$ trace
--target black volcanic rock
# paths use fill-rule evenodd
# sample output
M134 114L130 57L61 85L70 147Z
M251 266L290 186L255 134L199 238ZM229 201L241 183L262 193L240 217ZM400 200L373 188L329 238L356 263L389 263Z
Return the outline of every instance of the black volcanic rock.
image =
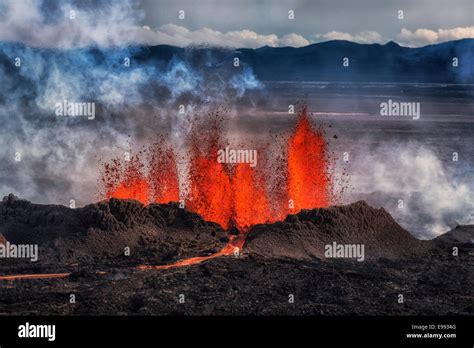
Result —
M449 244L474 244L474 225L457 225L456 228L441 235L435 238L434 240L436 243Z
M204 221L199 215L179 208L176 203L143 205L137 201L114 199L73 209L58 205L43 205L33 204L10 195L0 203L0 230L8 241L13 243L38 244L40 248L40 263L60 262L64 264L118 262L128 260L155 264L166 263L183 258L208 255L221 249L228 240L228 234L236 231L225 231L217 224ZM257 225L250 229L246 241L245 252L266 257L305 259L324 258L324 249L327 244L364 244L366 259L401 257L421 252L431 246L431 242L419 241L398 225L384 209L375 209L361 201L350 205L302 211L278 223ZM126 258L124 252L126 247L130 248L130 256Z
M124 253L126 247L130 248L130 259L146 260L151 263L157 263L216 252L224 246L227 233L217 224L206 222L198 215L180 208L174 203L160 205L156 204L145 206L136 201L113 199L75 209L57 205L43 205L35 204L9 196L0 203L0 230L9 241L13 243L38 244L40 249L40 262L50 262L73 263L84 261L106 262L110 259L125 258Z
M249 232L246 242L245 251L250 254L255 254L267 257L271 257L305 259L324 258L325 245L335 242L339 244L364 244L366 259L387 258L394 258L412 255L425 251L431 246L430 242L418 240L397 224L391 216L383 209L372 208L363 201L359 201L350 205L301 211L297 214L288 216L285 221L272 224L265 224L254 226Z
M0 281L0 315L10 315L279 315L474 315L474 290L472 243L464 243L455 258L449 248L436 247L436 241L419 241L404 230L382 209L375 209L362 202L322 209L305 210L278 223L254 226L249 233L244 254L238 257L233 256L221 257L190 266L158 270L138 270L133 262L120 262L124 243L131 245L132 255L137 254L147 263L167 262L167 258L189 257L210 252L213 246L221 248L228 236L218 225L203 221L198 215L181 209L175 204L145 206L133 200L112 200L74 209L61 206L34 204L11 196L0 203L0 229L12 240L36 241L41 244L40 263L51 262L47 264L18 263L14 260L0 260L0 275L73 272L69 277ZM367 262L353 262L347 259L328 261L321 258L321 245L334 240L343 243L365 243ZM436 239L455 239L454 243L465 242L463 230L472 226L464 226ZM76 305L68 304L72 288L80 300ZM176 296L186 293L186 306L180 304ZM288 294L294 294L296 303L288 304ZM399 293L404 293L405 303L398 303ZM75 261L79 263L73 266L66 263Z

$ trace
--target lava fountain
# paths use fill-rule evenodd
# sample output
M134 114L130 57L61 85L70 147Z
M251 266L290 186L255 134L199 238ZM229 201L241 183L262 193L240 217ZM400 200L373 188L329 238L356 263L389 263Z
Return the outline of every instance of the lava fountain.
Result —
M150 148L151 155L144 161L141 153L127 162L115 160L105 164L102 177L106 198L125 198L137 200L145 204L177 201L183 196L186 208L199 214L206 220L218 223L225 229L235 227L240 231L240 236L231 236L229 243L224 249L213 255L183 260L175 264L162 266L141 266L141 268L166 268L197 263L222 255L229 255L241 250L245 241L245 234L255 224L276 222L291 213L296 213L302 209L310 209L328 206L331 202L331 181L328 175L329 158L327 152L325 139L322 131L314 128L311 123L307 109L303 108L299 111L295 126L287 138L284 180L284 184L277 187L270 187L268 178L271 174L260 168L252 167L247 163L218 163L217 158L218 151L226 146L223 137L222 118L216 117L211 119L205 132L194 126L187 140L189 159L189 172L187 176L188 192L184 193L179 191L178 172L175 152L162 141ZM278 201L272 199L268 192L277 192ZM263 156L267 155L263 148Z
M201 129L195 124L193 128L188 140L190 156L190 166L188 175L189 189L189 194L186 198L186 207L202 216L205 220L216 222L226 229L231 228L232 208L233 203L232 190L232 185L229 168L223 163L217 162L217 151L225 145L222 138L223 133L222 128L222 119L217 115L212 115L208 129Z
M179 200L179 188L177 164L177 159L175 154L171 147L165 144L164 139L153 145L151 149L149 160L149 171L148 180L150 184L151 192L151 202L160 203L164 203L175 202Z
M122 161L115 159L108 163L104 164L104 172L102 178L102 183L104 186L107 198L134 199L148 205L150 201L150 182L143 173L143 165L139 156L138 156Z
M325 140L321 132L314 130L311 124L305 107L299 115L295 129L288 142L288 175L287 179L288 191L288 196L294 206L296 213L302 209L310 209L328 206L330 202L329 191L330 181L328 176L326 146Z
M217 162L217 151L225 145L222 139L223 132L218 119L212 124L211 131L204 136L199 132L195 131L191 133L189 141L190 153L190 166L188 178L190 190L186 198L186 208L199 214L206 220L216 222L226 229L236 227L241 233L229 236L229 241L223 249L214 254L189 258L167 265L139 265L138 270L156 269L160 270L197 264L220 256L239 255L243 248L248 230L255 224L278 221L291 213L296 213L300 210L328 206L331 202L331 181L328 175L329 158L323 133L312 126L305 107L298 114L296 125L287 139L286 150L287 156L283 183L276 179L277 187L268 187L270 180L265 180L273 174L253 167L246 163L232 165ZM135 156L122 160L114 159L104 165L101 179L106 198L136 199L144 204L178 201L181 195L178 177L177 158L173 149L162 140L148 148L149 156L144 161L142 151ZM0 280L59 278L69 277L71 273L58 273L56 274L31 274L0 276ZM272 201L269 191L275 193Z

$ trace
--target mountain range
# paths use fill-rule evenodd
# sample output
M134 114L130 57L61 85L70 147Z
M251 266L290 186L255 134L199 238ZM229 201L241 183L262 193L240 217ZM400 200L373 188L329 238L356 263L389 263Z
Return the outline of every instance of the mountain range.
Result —
M195 66L210 64L233 64L233 58L238 57L243 66L251 67L259 80L274 81L322 81L407 82L456 83L474 83L474 39L463 39L417 48L403 47L392 41L385 44L361 44L340 40L336 40L318 43L299 48L287 47L276 48L267 46L256 49L242 49L232 50L205 47L183 48L163 45L140 49L137 58L147 60L171 60L174 56L192 61ZM343 66L344 58L348 58L348 66ZM453 66L454 62L457 57L457 66Z
M336 40L318 43L299 48L289 47L270 47L266 46L256 49L230 49L218 47L192 46L184 48L166 45L107 48L94 47L66 50L39 48L29 48L17 43L0 43L0 67L15 69L12 59L20 52L26 52L42 56L46 60L61 62L65 57L64 64L79 64L78 69L87 69L92 66L113 69L122 66L124 57L129 57L132 65L151 65L163 69L172 61L180 60L185 62L198 71L208 71L251 68L258 79L265 81L312 81L367 82L457 83L462 84L474 83L474 39L462 39L417 48L403 47L392 41L385 44L362 44L341 40ZM239 58L238 68L234 66L234 58ZM346 57L348 61L345 67L343 63ZM74 56L80 57L74 60Z

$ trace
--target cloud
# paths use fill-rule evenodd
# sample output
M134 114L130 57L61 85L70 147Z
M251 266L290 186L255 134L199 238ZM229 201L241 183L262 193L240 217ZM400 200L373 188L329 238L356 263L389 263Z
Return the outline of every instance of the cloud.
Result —
M308 45L312 43L300 35L292 33L293 34L288 34L284 36L279 40L280 46L285 46L300 47Z
M435 31L433 30L420 28L413 31L403 28L397 36L398 42L409 46L419 46L438 43L446 41L463 39L464 38L474 38L474 25L469 27L460 27L449 29L439 29Z
M167 24L154 29L147 28L142 28L143 31L136 36L133 40L152 45L163 44L168 44L183 47L190 45L206 45L236 48L244 47L247 48L256 48L268 45L272 47L290 46L297 47L305 46L311 44L308 40L301 36L293 33L279 37L275 34L263 35L250 30L230 31L225 33L208 28L204 28L192 31L184 27L173 24Z
M48 47L73 48L92 46L98 46L105 47L135 44L152 45L167 44L182 47L193 45L209 45L236 48L242 47L255 48L267 45L272 47L287 46L300 47L311 43L299 34L291 33L280 37L274 34L263 35L247 29L235 31L222 32L208 28L203 28L192 31L182 26L171 24L166 24L153 29L139 24L143 14L140 10L136 9L131 2L126 1L110 2L102 2L93 8L79 7L67 2L61 3L57 9L42 9L40 1L27 0L23 1L6 0L2 5L3 14L0 23L0 41L7 41L20 42L35 47Z
M474 26L469 27L460 27L449 29L443 29L433 30L421 28L411 31L405 28L402 29L399 34L396 35L395 40L401 45L413 47L417 47L429 44L434 44L452 40L457 40L465 38L474 38ZM389 41L376 31L363 31L353 34L345 32L331 31L324 34L315 34L314 37L316 41L338 40L344 40L363 44L380 43Z
M329 31L325 33L318 33L308 38L294 32L278 35L274 33L264 34L249 29L222 31L206 27L191 30L182 25L166 24L157 26L143 25L145 14L136 2L124 0L118 1L103 1L94 3L66 1L59 2L28 0L3 0L0 4L0 41L20 42L33 47L48 47L71 48L94 46L105 47L135 45L156 45L165 44L183 47L191 45L204 45L234 48L256 48L264 46L279 47L287 46L300 47L316 42L331 40L346 40L364 44L381 43L389 40L378 32L369 30L352 33L340 31ZM417 46L464 38L474 38L474 26L435 30L420 28L413 31L403 28L395 38L400 44L411 46Z
M364 31L354 34L347 33L345 32L331 31L324 34L316 34L314 38L318 41L337 40L343 40L355 42L365 44L377 43L381 43L383 40L382 36L376 31Z

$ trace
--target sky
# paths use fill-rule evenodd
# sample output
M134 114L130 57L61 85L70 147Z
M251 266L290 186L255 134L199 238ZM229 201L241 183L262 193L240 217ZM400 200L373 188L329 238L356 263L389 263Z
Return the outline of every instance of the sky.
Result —
M102 46L140 44L152 45L167 44L183 47L190 45L213 45L240 48L244 47L255 48L267 45L275 47L286 46L300 47L317 42L339 39L363 43L385 43L392 40L404 46L420 46L464 38L474 38L474 1L470 0L357 0L258 0L138 0L134 1L118 0L114 1L100 0L65 1L47 0L0 0L0 41L11 41L22 42L30 46L71 48L98 45ZM294 19L288 19L288 11L294 11ZM399 11L403 11L403 19L399 19ZM184 18L179 17L180 11L184 11Z

